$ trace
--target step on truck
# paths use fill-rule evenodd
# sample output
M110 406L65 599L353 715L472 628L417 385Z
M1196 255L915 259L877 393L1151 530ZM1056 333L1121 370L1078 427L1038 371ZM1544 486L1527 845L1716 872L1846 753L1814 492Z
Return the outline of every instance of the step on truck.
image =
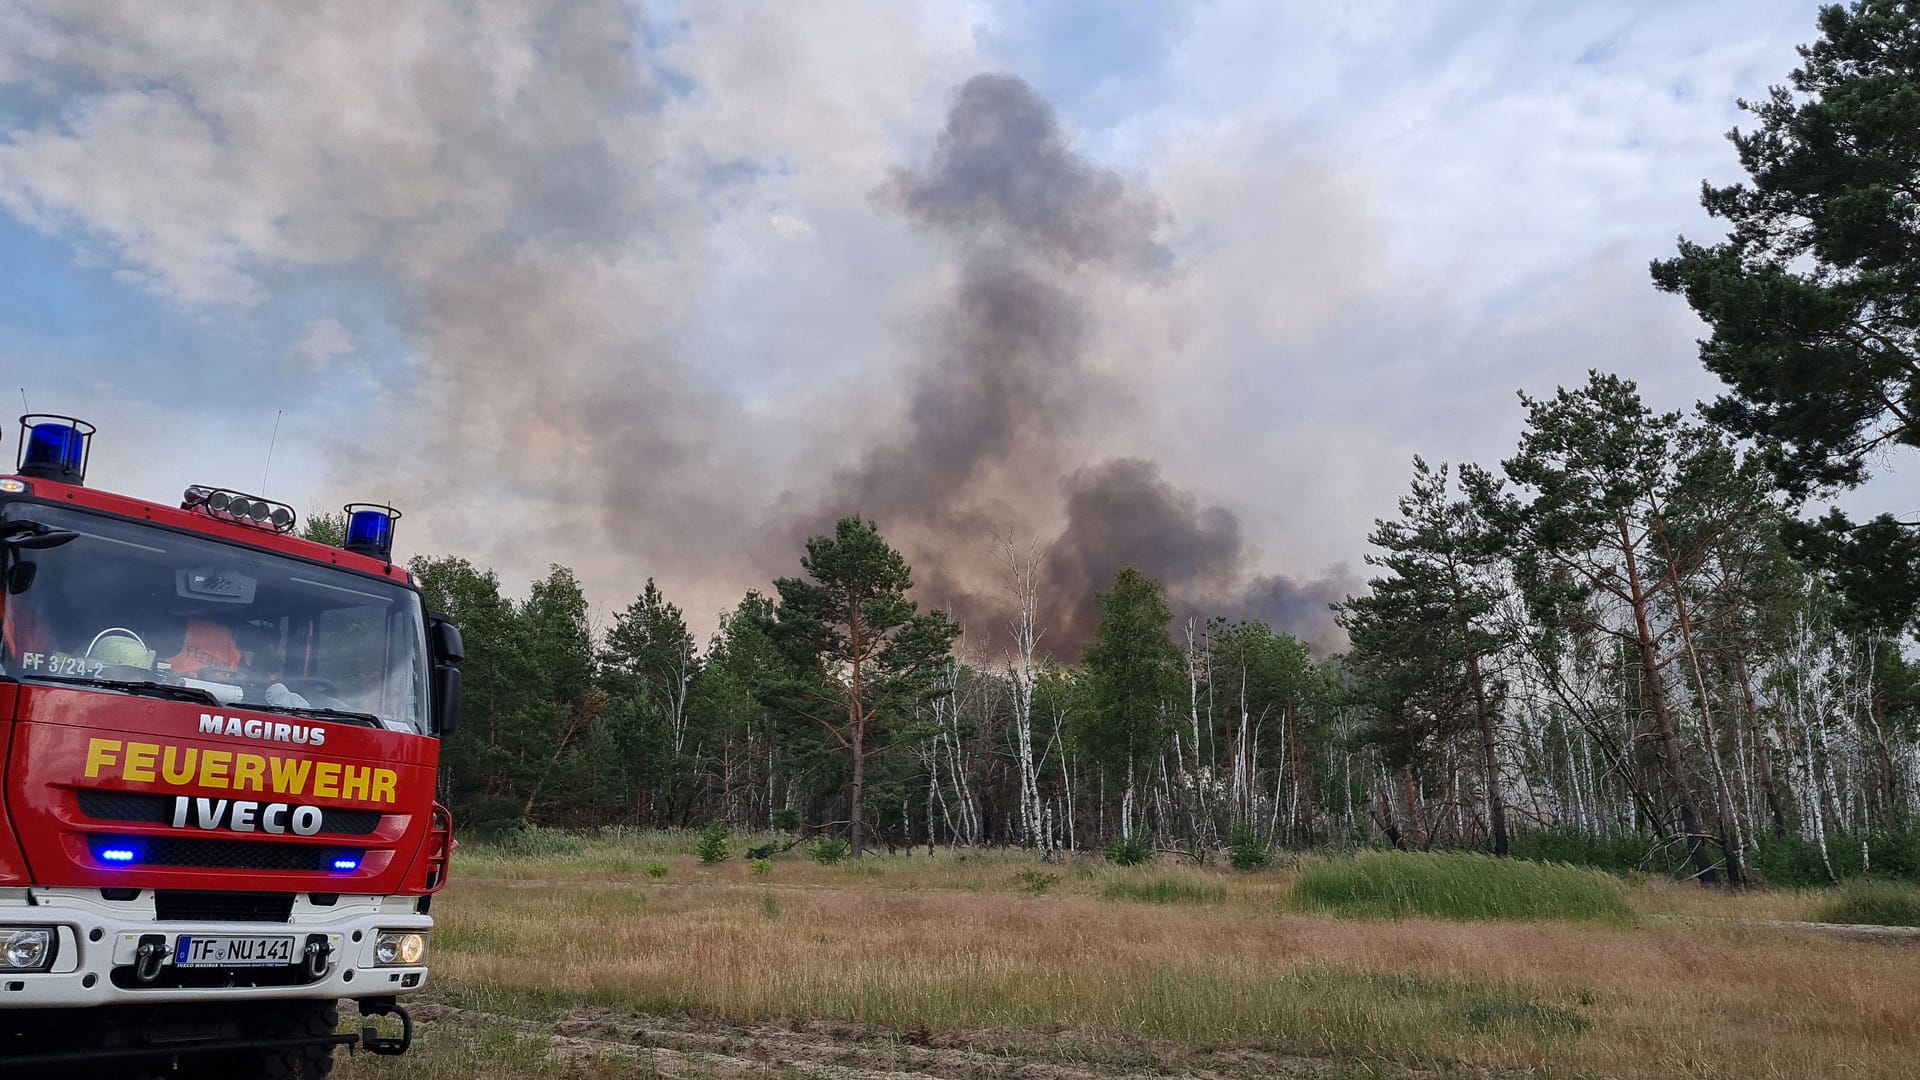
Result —
M432 897L445 884L452 843L450 815L435 801L440 740L456 723L463 649L457 628L423 607L416 581L390 558L396 510L362 503L347 506L339 547L299 538L291 507L225 487L191 485L178 507L110 494L84 484L94 428L72 417L22 416L13 472L0 482L0 1076L325 1077L342 1047L399 1055L411 1044L412 1024L399 999L424 987L431 955ZM339 1007L350 999L364 1019L357 1033L339 1034Z

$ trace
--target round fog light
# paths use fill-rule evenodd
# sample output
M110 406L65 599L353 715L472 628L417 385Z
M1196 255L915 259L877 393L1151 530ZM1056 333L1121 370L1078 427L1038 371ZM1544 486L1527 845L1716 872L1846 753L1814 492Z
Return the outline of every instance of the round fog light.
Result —
M423 935L415 933L411 933L401 936L399 943L399 958L401 963L408 965L416 965L423 959L426 949L426 941Z
M24 929L15 931L6 938L4 949L0 954L8 967L20 970L32 970L40 968L47 963L52 944L52 931L45 929Z

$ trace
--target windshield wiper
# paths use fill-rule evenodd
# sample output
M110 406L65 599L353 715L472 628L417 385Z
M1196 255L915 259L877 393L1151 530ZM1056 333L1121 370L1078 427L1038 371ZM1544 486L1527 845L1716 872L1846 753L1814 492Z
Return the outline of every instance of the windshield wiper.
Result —
M320 707L243 703L239 706L249 710L320 719L328 719L349 721L376 728L383 726L378 717L368 713Z
M206 689L135 680L121 680L87 677L48 675L22 672L23 679L34 682L50 682L118 690L133 694L206 704L221 705L217 697Z

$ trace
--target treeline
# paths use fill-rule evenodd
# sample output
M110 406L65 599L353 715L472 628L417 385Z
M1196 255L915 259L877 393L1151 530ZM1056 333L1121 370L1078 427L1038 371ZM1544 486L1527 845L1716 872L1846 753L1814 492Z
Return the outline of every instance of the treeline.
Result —
M1790 523L1756 465L1713 428L1647 410L1631 383L1597 374L1585 386L1530 403L1522 445L1497 471L1416 464L1410 492L1373 534L1379 576L1338 611L1354 647L1328 659L1259 622L1175 620L1157 583L1127 567L1098 598L1102 621L1081 662L1065 665L1037 651L1041 551L1004 551L1009 586L1022 602L1012 635L989 646L961 640L945 617L913 609L908 568L870 523L852 518L808 546L801 576L744 598L703 645L653 583L597 635L575 575L557 566L519 602L503 597L496 577L455 557L414 563L430 604L460 621L469 646L464 729L445 748L447 797L468 827L698 826L719 818L743 828L805 827L891 848L1019 843L1045 851L1102 849L1122 840L1206 858L1227 844L1478 847L1724 880L1814 880L1864 871L1912 872L1915 798L1920 792L1920 677L1891 634L1872 627L1789 553L1781 532Z
M1173 615L1158 584L1127 567L1097 599L1102 619L1083 656L1065 664L1038 649L1042 551L1005 544L1000 554L1019 613L1007 638L963 641L946 617L914 608L908 567L871 523L852 517L796 554L801 573L742 600L705 644L652 583L599 634L575 576L558 566L521 601L503 597L494 575L453 557L415 563L431 603L459 620L469 640L466 727L446 745L448 799L470 827L731 824L844 834L854 847L1004 844L1145 856L1152 848L1253 858L1275 845L1469 846L1722 881L1815 881L1865 872L1920 877L1920 675L1905 648L1920 619L1920 522L1884 515L1863 523L1807 508L1920 446L1920 36L1920 8L1895 0L1828 7L1788 84L1747 107L1758 128L1731 136L1749 180L1702 194L1728 234L1653 265L1654 285L1684 297L1711 330L1700 355L1727 393L1692 416L1652 410L1629 380L1595 372L1581 385L1522 401L1526 426L1510 457L1452 468L1416 460L1408 493L1374 531L1370 590L1337 606L1352 649L1325 659L1263 624Z

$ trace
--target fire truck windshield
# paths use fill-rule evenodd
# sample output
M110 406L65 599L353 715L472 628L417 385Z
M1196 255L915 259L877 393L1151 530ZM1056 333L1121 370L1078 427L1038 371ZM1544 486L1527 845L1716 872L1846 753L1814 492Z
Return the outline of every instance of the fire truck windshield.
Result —
M17 501L0 508L0 523L26 521L78 535L58 546L7 551L0 563L0 672L21 681L101 686L168 696L200 696L227 706L332 718L422 733L427 729L425 644L421 602L412 590L362 575L107 515Z

